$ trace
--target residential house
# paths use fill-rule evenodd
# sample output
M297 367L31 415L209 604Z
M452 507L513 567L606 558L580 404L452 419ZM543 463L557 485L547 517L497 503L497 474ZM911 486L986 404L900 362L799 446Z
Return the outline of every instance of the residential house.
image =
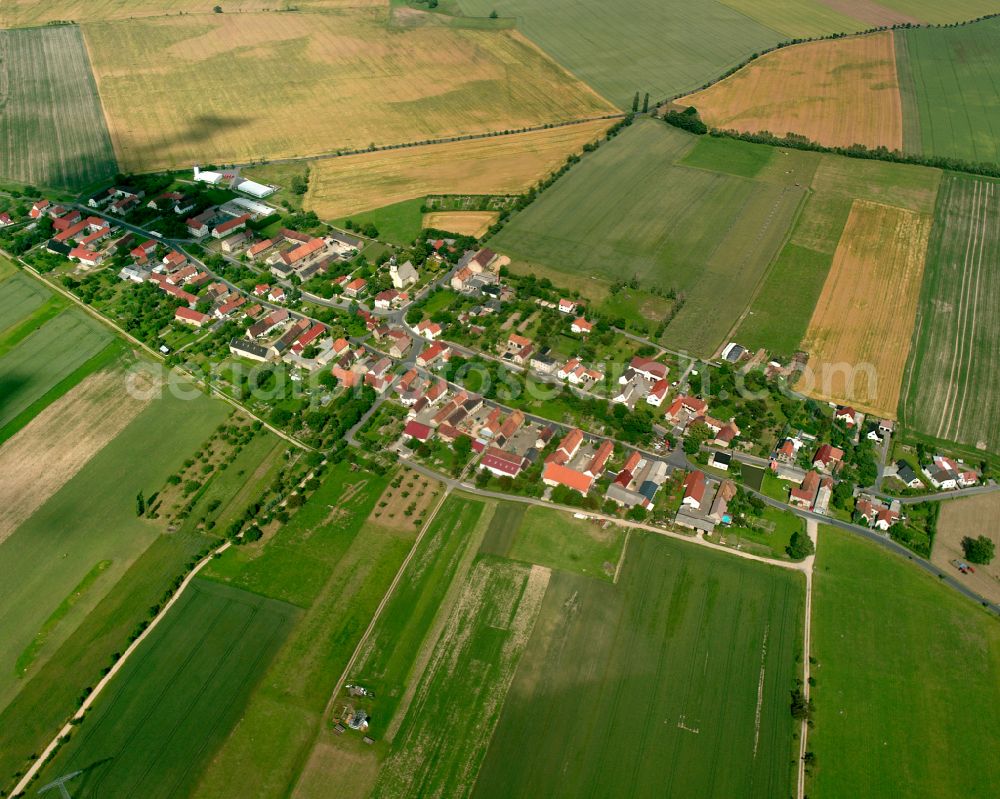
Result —
M705 493L707 485L705 475L701 470L695 470L688 473L684 481L684 493L681 505L696 510L700 509Z
M860 419L861 415L852 407L848 406L837 406L835 413L834 419L843 423L849 428L853 428L860 423Z
M367 284L366 280L362 278L358 278L345 284L343 292L344 295L351 298L357 298L363 293Z
M558 304L558 311L565 314L570 314L575 312L577 308L577 303L569 299L561 298Z
M424 319L419 322L414 329L420 336L433 342L442 332L442 328L440 324L433 322L429 319Z
M646 402L655 407L660 407L668 392L669 388L669 382L665 379L660 379L655 382L646 396Z
M829 444L823 444L818 449L812 461L813 466L823 472L828 473L832 473L836 471L842 463L844 451Z
M603 473L607 462L613 453L613 443L609 440L605 440L600 445L584 472L586 474L596 479Z
M546 461L542 476L543 483L551 487L561 485L576 491L585 497L589 492L594 482L593 477L555 461Z
M709 520L715 524L725 523L729 523L730 517L728 513L728 503L736 496L737 490L737 485L731 480L726 479L721 481L707 516Z
M629 368L635 372L639 376L651 381L657 381L666 378L668 371L667 366L654 360L636 356L630 361Z
M800 485L791 488L789 504L796 507L807 509L811 509L817 494L819 488L820 476L818 472L810 470L806 474Z
M250 237L249 232L245 229L231 235L222 240L221 247L222 251L227 254L232 254L243 248Z
M208 315L186 307L178 307L175 312L175 320L195 327L200 328L211 319Z
M467 287L468 280L469 282L474 274L470 268L466 266L457 270L453 275L450 282L451 288L456 291L464 291Z
M451 351L449 347L439 342L430 345L419 354L416 360L417 365L426 368L433 364L440 359L446 362L450 357Z
M572 322L571 327L572 333L588 335L593 329L593 324L589 322L583 317L579 317Z

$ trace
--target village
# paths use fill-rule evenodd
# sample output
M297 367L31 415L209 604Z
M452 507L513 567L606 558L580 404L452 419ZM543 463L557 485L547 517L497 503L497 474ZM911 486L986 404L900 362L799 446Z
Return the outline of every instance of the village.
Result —
M277 189L229 173L195 168L190 180L112 186L71 205L35 200L21 220L4 212L0 225L20 228L33 244L22 257L175 364L211 371L220 388L271 423L318 447L363 442L379 451L490 490L521 494L691 531L715 541L752 546L774 528L773 511L830 519L909 541L907 504L924 493L965 490L984 483L983 469L945 453L919 451L892 461L894 422L795 396L788 389L805 359L770 363L733 341L715 362L702 362L631 336L549 283L509 272L507 258L466 237L430 236L408 248L393 248L264 202ZM740 404L717 385L753 375L772 395ZM263 401L254 395L253 367L286 380L282 389Z

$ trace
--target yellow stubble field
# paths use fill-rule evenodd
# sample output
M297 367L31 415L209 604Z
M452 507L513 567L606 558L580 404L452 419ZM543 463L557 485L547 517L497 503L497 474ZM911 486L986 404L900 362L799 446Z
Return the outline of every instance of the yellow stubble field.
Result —
M815 398L848 404L865 411L895 418L916 313L931 222L930 215L864 200L855 200L820 297L810 321L802 347L810 354L808 368L796 388Z
M267 158L300 157L348 149L515 128L596 116L612 111L610 104L549 59L516 32L429 26L401 29L388 27L388 9L331 9L321 13L252 13L148 18L84 24L85 35L118 160L122 171L143 171L205 163L231 163Z
M570 154L579 152L584 145L599 138L611 123L608 119L518 134L355 155L316 161L312 168L306 206L323 218L337 218L429 194L491 194L520 193L562 165Z
M903 125L892 32L881 32L876 34L801 44L780 49L755 60L733 75L707 89L679 99L676 103L696 106L707 125L750 132L768 131L780 136L792 132L828 146L847 146L855 144L901 150Z

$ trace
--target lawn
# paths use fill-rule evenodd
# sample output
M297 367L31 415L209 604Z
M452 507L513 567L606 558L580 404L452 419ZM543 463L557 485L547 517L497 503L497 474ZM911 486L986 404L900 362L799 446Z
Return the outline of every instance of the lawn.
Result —
M203 14L85 23L84 28L113 141L122 169L144 171L209 163L300 157L379 145L422 142L432 138L509 129L596 116L613 110L609 104L558 66L514 30L460 29L449 25L389 24L389 7L331 9L325 13L281 12Z
M630 108L635 92L649 92L653 101L695 89L726 71L753 53L786 37L715 0L665 0L629 0L612 4L591 0L456 0L463 13L483 17L495 10L501 17L517 18L517 28L574 74L622 108Z
M617 586L559 571L552 576L534 632L519 667L473 793L476 797L541 796L787 796L792 791L792 722L787 697L798 672L803 584L797 575L647 534L633 532L629 554Z
M817 766L806 791L818 799L849 796L882 797L917 795L924 797L991 797L1000 792L1000 777L993 754L1000 745L1000 716L988 710L1000 703L1000 626L983 610L892 553L854 536L825 526L820 530L813 603L812 642L815 714L808 747L815 753Z
M6 424L78 367L105 348L112 340L112 334L80 311L72 309L59 315L22 339L0 357L0 427Z
M927 256L927 262L899 416L907 426L938 439L954 440L994 451L1000 446L1000 369L994 356L1000 346L1000 327L994 310L1000 300L1000 276L994 266L1000 256L1000 220L995 207L1000 198L1000 185L996 181L957 175L947 175L941 185Z
M599 138L610 124L608 119L525 133L376 152L315 161L305 206L325 218L342 217L433 194L519 194L563 165L571 154L580 152L583 146Z
M696 106L706 124L712 127L752 132L768 131L779 136L794 133L828 146L846 146L861 144L872 148L883 146L891 150L903 149L903 126L892 31L863 36L810 42L768 53L727 78L702 91L679 99L679 104Z
M42 774L41 783L78 769L84 772L71 782L74 797L141 796L171 798L189 791L216 748L239 719L250 694L300 613L292 606L209 581L195 580L170 612L130 660L88 714L87 721Z
M990 19L959 27L939 29L915 29L895 32L898 69L904 98L904 110L909 116L907 131L911 133L906 149L927 155L959 158L971 162L1000 163L1000 89L995 78L996 41L1000 31L1000 19Z
M420 680L407 713L379 774L372 797L431 795L468 796L476 779L519 661L530 638L550 577L549 570L486 557L475 564L448 619Z
M345 462L332 467L320 487L292 519L272 537L213 562L211 574L214 578L289 597L307 608L248 703L243 716L191 794L197 797L252 795L258 797L285 797L296 783L318 734L331 692L411 546L414 537L365 522L389 479L364 472L353 472ZM268 741L262 751L260 741Z
M0 84L2 88L3 112L0 119L0 177L22 183L59 188L78 188L115 174L116 163L84 42L78 27L66 25L22 30L0 30Z
M794 532L805 533L803 520L791 512L767 506L761 519L761 526L753 527L736 527L717 528L724 536L727 544L754 553L779 559L789 559L786 549Z
M577 519L567 512L532 505L524 514L507 554L509 558L555 569L573 572L610 581L615 576L615 569L621 556L625 538L625 531L617 526L605 526L599 522Z
M783 243L805 191L800 187L676 165L699 140L651 119L641 120L589 156L510 222L492 241L493 247L512 256L524 272L537 265L581 278L594 277L606 284L635 277L643 287L676 292L685 301L666 329L664 340L669 346L711 356L736 322L770 262Z

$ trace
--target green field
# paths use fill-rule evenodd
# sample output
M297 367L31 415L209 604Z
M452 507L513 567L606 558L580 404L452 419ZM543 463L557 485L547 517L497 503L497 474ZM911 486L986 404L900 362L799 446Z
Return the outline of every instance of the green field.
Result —
M754 144L725 137L703 136L697 139L695 145L679 163L685 166L698 167L711 171L725 173L750 178L758 176L762 169L773 162L776 149L766 145Z
M934 438L958 441L996 451L1000 443L1000 369L995 358L1000 346L1000 326L995 309L1000 301L1000 275L995 267L1000 255L1000 183L991 180L948 174L941 185L929 245L919 307L900 407L900 416L905 425Z
M80 311L71 308L20 341L0 358L0 427L6 424L86 361L106 347L112 340L112 334Z
M664 341L673 347L708 356L722 343L784 241L806 189L778 179L757 180L677 164L699 140L661 123L642 119L579 164L523 212L516 215L491 244L511 256L523 271L539 263L558 284L554 271L611 282L636 277L644 287L676 292L685 302L666 329ZM730 167L734 170L769 169L757 149ZM726 149L695 156L701 164L717 164L726 160Z
M543 796L734 796L785 797L792 791L792 722L787 699L798 670L803 585L797 575L770 567L760 567L689 545L634 532L619 584L613 585L567 573L553 573L532 637L514 680L475 789L476 797Z
M1000 163L1000 88L995 73L997 40L1000 35L1000 19L990 19L961 27L938 29L914 29L896 32L897 50L897 69L900 73L905 114L916 115L917 123L903 128L912 140L903 142L907 149L934 156L955 157L971 162Z
M3 645L0 649L0 703L5 704L17 690L13 663L56 608L73 591L96 564L104 560L112 561L85 597L75 605L75 624L92 608L158 534L154 524L136 517L135 497L140 489L148 493L159 489L167 478L224 417L226 406L203 397L193 401L165 397L150 404L0 545L0 627ZM71 629L63 629L50 640L64 639Z
M559 570L575 572L600 579L612 580L626 539L624 530L617 526L604 527L601 523L578 519L564 512L548 508L532 506L524 513L506 556L514 560L519 560Z
M201 769L241 715L247 699L298 615L295 607L210 581L195 580L141 648L133 655L88 714L87 721L42 774L41 783L78 769L84 772L70 783L73 797L141 796L170 798L188 793Z
M22 183L63 188L78 188L115 174L116 163L86 49L79 28L75 26L56 26L19 30L0 30L0 102L4 111L0 116L0 177Z
M807 788L808 796L823 799L846 797L992 797L1000 793L1000 776L994 755L1000 745L1000 716L991 710L1000 702L1000 625L982 609L899 558L870 543L825 526L819 536L813 604L812 639L815 715L808 746L816 755L816 770Z
M64 642L25 683L15 698L0 714L0 771L6 781L20 767L29 753L40 751L76 707L82 687L96 683L100 676L100 670L108 665L114 652L121 652L137 623L145 617L147 607L160 600L173 578L182 573L187 562L206 546L211 539L198 535L171 534L159 536L118 581Z
M4 281L3 291L0 295L0 354L12 329L23 320L29 317L53 295L40 282L20 273L15 273Z
M399 584L382 614L373 634L368 640L351 672L351 679L375 691L377 701L370 710L379 737L389 724L404 694L414 664L453 579L474 551L469 545L484 514L484 503L450 496L425 535L407 569L404 580Z
M301 604L306 609L248 703L244 715L204 774L192 795L204 798L226 796L285 797L296 783L318 734L331 692L413 542L413 533L392 532L366 522L389 478L351 470L345 462L332 467L318 490L273 538L229 552L211 565L210 577Z
M135 517L135 497L138 491L154 492L225 416L226 406L203 397L189 402L167 396L150 404L0 545L0 707L5 707L1 729L20 732L13 740L0 740L0 771L6 778L29 752L42 744L74 707L73 703L82 688L93 680L112 652L124 645L126 635L177 574L187 556L204 545L203 538L179 537L156 562L157 571L138 575L128 590L141 598L136 602L116 601L105 614L96 609L119 591L118 584L130 580L133 566L159 537L155 524ZM31 666L23 678L16 669L19 658L21 667ZM164 569L164 558L175 566ZM201 542L189 548L187 541Z
M413 243L422 230L422 208L425 197L408 200L349 217L356 227L364 227L371 223L378 229L378 240L401 246L407 246ZM334 226L345 228L345 222L349 219L345 218L333 221Z
M623 109L631 106L635 91L650 93L653 101L694 90L761 49L786 37L715 0L665 0L621 0L612 4L595 0L456 0L463 13L483 17L495 10L502 17L515 17L519 29L567 69Z
M821 36L827 34L843 32L851 32L868 28L870 24L837 11L820 0L722 0L725 4L763 24L791 37Z
M424 796L467 796L475 783L509 687L532 632L550 577L549 570L487 557L475 563L418 684L408 712L379 775L372 797Z

